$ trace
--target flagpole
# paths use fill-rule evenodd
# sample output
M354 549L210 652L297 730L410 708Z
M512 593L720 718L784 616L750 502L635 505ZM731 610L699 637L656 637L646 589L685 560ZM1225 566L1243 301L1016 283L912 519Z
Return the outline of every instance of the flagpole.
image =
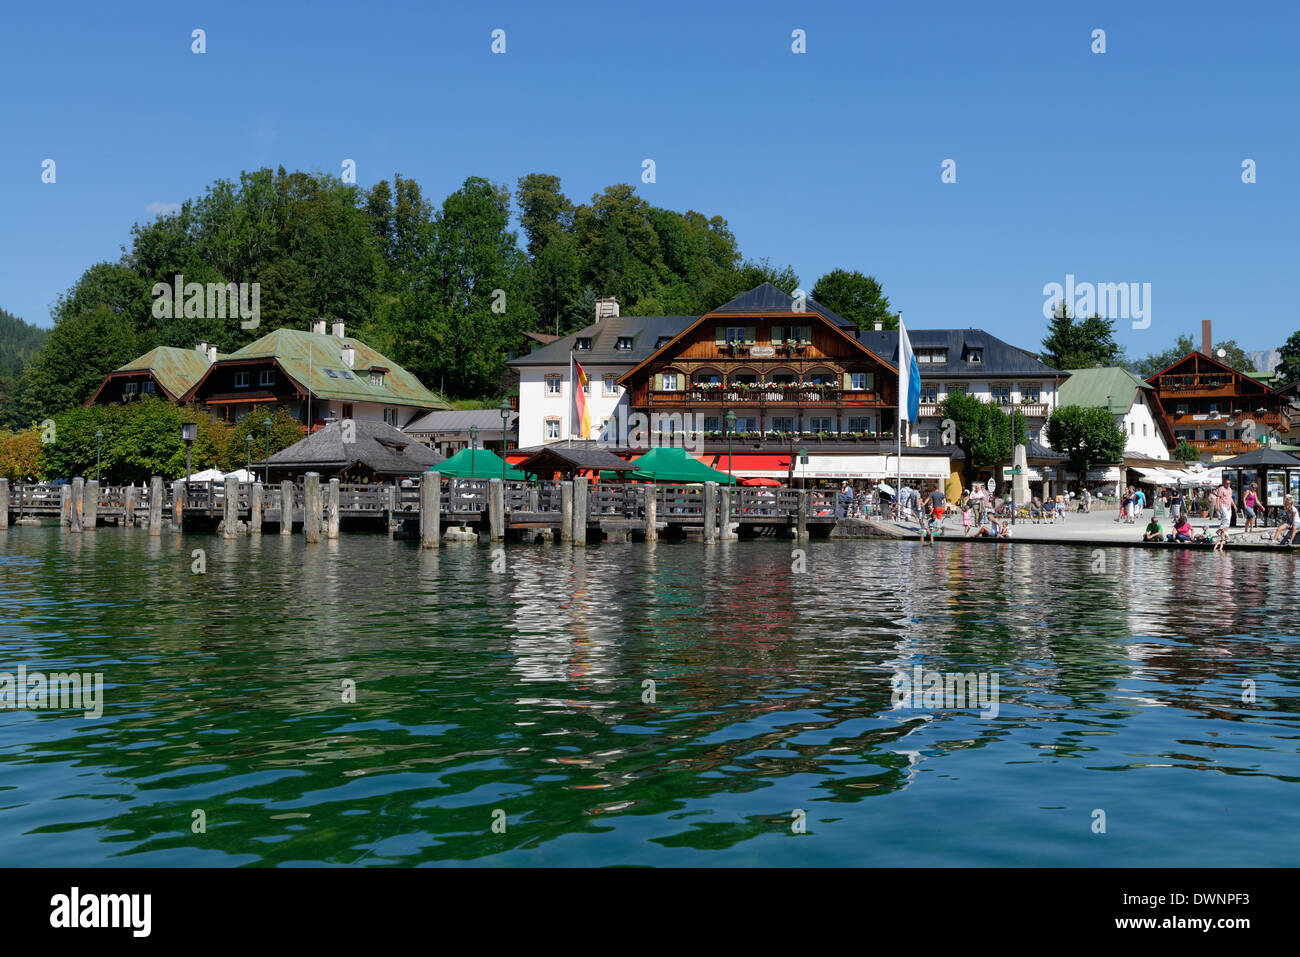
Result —
M574 372L573 368L574 358L574 354L571 348L570 357L570 371L571 400L574 404L570 411L570 424L568 430L568 448L572 448L573 414L576 409L576 393L573 393L574 383Z

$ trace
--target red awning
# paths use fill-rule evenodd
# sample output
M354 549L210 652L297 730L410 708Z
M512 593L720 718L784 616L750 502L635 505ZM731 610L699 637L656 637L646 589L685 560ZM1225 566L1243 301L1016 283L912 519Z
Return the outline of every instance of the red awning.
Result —
M791 458L788 453L748 453L731 455L730 469L732 474L743 477L785 477L790 470ZM704 463L724 473L729 470L728 456L724 454L702 456Z

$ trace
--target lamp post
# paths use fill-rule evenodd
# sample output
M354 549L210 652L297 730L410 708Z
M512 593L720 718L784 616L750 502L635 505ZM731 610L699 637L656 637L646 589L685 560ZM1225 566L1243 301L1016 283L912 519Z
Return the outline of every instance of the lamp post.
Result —
M471 478L473 481L474 475L474 460L473 451L475 450L478 430L477 425L471 425L469 429L470 439L470 443L469 448L471 453L470 457L471 469Z
M182 439L186 446L186 485L190 481L191 469L191 458L192 446L197 437L197 423L184 423L182 426Z
M727 427L728 451L728 468L729 484L734 484L734 479L732 475L732 436L736 421L735 411L729 408L724 417Z
M502 421L502 478L504 486L506 475L506 447L507 425L508 420L511 410L507 400L503 398L498 408Z
M101 447L103 437L103 433L101 430L97 430L95 434L97 442L96 483L100 481Z
M271 438L271 433L273 425L272 419L269 416L264 419L263 424L266 436L266 459L264 467L264 483L269 486L269 462Z
M245 471L251 475L251 457L254 441L252 434L250 433L246 435L246 446L247 450L246 461L246 467Z

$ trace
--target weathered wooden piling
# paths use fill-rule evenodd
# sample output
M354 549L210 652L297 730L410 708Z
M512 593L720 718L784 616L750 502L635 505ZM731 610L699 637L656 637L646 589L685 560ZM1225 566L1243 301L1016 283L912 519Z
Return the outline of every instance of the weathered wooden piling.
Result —
M186 502L186 492L187 486L185 480L175 480L172 484L172 529L180 530L183 524L184 510Z
M303 527L304 535L306 543L319 543L321 539L322 513L322 498L319 473L307 472L304 478L304 518Z
M161 535L163 500L164 496L163 489L163 479L159 476L152 476L150 480L149 503L149 537L156 537ZM178 498L178 508L182 507L184 499L184 491ZM180 527L179 521L176 527Z
M0 478L0 528L7 528L9 524L9 501L10 491L8 479Z
M83 478L77 477L72 480L70 530L74 532L81 532L83 528L83 518L85 483Z
M584 477L574 478L573 489L573 525L572 536L575 545L586 546L589 508L588 503L588 479Z
M658 537L657 520L657 497L655 484L648 484L643 487L643 495L645 526L644 534L646 542L656 542Z
M294 490L294 483L287 479L280 482L280 524L279 533L283 536L291 536L293 525Z
M528 488L527 493L527 511L534 515L538 513L540 509L539 489L534 485Z
M397 502L397 486L395 484L391 486L385 486L382 491L382 504L390 533L395 531L395 527Z
M440 508L441 474L435 471L427 471L421 474L420 495L420 535L421 547L427 549L439 547L440 533Z
M502 480L498 478L489 479L488 493L488 512L490 540L496 542L502 541L504 537L505 520L504 499L504 486Z
M561 543L572 541L573 533L573 523L574 489L572 481L564 481L561 485L561 518L560 539Z
M254 482L251 487L250 494L250 507L249 532L258 534L262 533L263 513L263 488L261 483Z
M720 525L720 540L725 541L735 540L737 536L736 531L733 527L731 505L733 489L729 486L719 488L721 518Z
M124 490L124 511L123 524L127 527L134 527L135 523L135 509L137 506L137 490L133 484Z
M703 539L705 544L714 544L716 540L716 529L715 525L716 515L718 486L716 482L709 481L704 484L702 516L703 520Z
M327 503L327 537L332 540L338 539L340 523L340 483L338 478L331 478L329 481Z
M66 484L60 487L60 527L71 528L72 522L72 487Z
M99 500L99 481L90 479L85 485L83 495L83 529L94 531L97 527Z
M223 513L223 535L225 539L235 539L238 529L238 500L239 484L238 479L229 475L223 479L224 490Z
M808 525L808 491L802 489L797 491L797 514L796 537L799 540L805 540L809 538Z

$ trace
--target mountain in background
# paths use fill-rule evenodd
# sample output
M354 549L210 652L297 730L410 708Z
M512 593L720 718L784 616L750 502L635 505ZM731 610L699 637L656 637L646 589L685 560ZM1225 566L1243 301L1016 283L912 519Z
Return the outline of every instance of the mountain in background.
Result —
M0 423L8 420L17 386L26 365L32 361L46 342L49 331L26 322L0 308Z
M1271 372L1277 368L1281 361L1280 353L1277 347L1263 350L1252 351L1245 353L1258 371Z

